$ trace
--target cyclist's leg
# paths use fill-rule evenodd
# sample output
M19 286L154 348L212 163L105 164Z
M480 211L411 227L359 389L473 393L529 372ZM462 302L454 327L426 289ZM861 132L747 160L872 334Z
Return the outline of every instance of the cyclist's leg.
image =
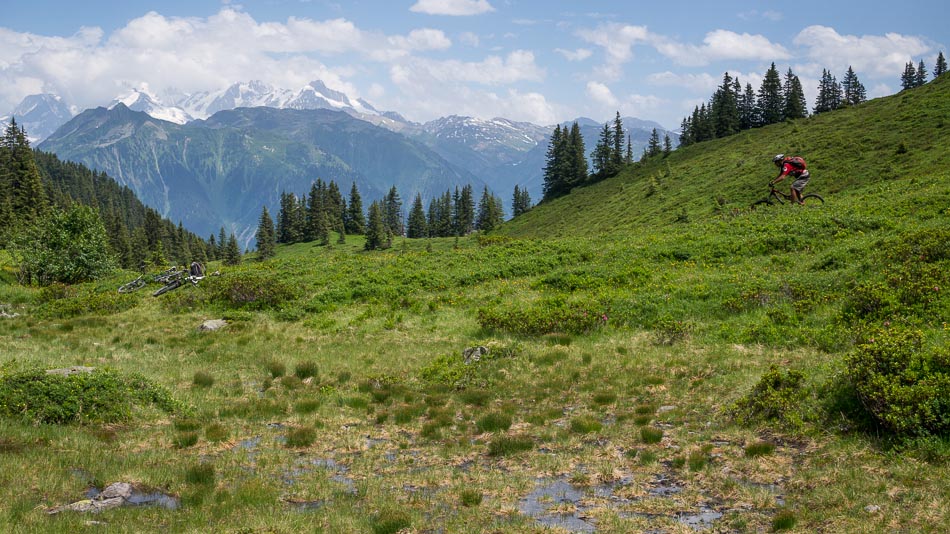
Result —
M810 173L806 170L801 173L801 175L792 183L791 188L792 200L799 204L803 204L802 198L804 189L810 179Z

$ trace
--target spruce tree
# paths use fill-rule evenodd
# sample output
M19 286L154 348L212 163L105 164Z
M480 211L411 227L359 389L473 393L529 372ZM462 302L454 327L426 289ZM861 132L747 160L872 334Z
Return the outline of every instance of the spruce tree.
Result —
M407 221L407 238L422 238L428 236L428 230L426 220L426 216L421 194L417 193L414 199Z
M235 234L231 233L226 242L224 257L224 264L231 266L239 265L242 260L242 253L239 247Z
M218 249L216 257L223 260L226 256L228 237L223 226L219 229L218 240Z
M786 74L784 87L785 99L784 111L783 113L786 120L803 118L807 116L807 103L799 77L794 74L790 67Z
M756 95L751 83L747 83L743 94L739 102L740 118L740 129L744 130L759 126L759 120L757 114Z
M458 204L454 207L458 224L456 230L457 235L466 235L474 231L475 211L475 202L472 184L466 184L462 189Z
M266 206L264 206L259 219L259 223L256 236L258 259L263 260L274 256L275 252L276 234L273 221L268 211Z
M915 87L917 82L917 75L916 70L912 61L907 63L906 63L904 71L901 77L901 84L902 90L910 89Z
M634 161L631 136L629 134L627 135L626 150L624 160L624 165L630 165L634 163Z
M866 91L864 86L859 80L852 67L850 65L842 82L843 102L846 105L856 105L866 101Z
M763 125L775 124L784 120L784 109L785 99L783 94L781 78L773 62L765 75L760 87L757 99L758 113Z
M614 121L613 132L613 143L611 153L611 164L614 173L618 172L623 165L624 145L623 143L625 138L624 130L621 117L619 111L617 111Z
M688 146L691 142L691 121L689 117L684 117L681 122L679 141L679 146L682 147Z
M665 133L664 137L663 146L663 154L666 158L672 151L672 143L670 138L669 133Z
M601 132L593 153L593 163L595 174L600 178L606 178L614 173L612 163L613 158L612 151L613 134L611 129L609 123L605 123Z
M366 239L364 247L365 250L375 250L385 248L388 230L385 223L383 209L379 201L373 201L370 205L368 212L368 222L366 232Z
M588 165L585 144L580 129L579 124L575 121L571 127L568 139L568 145L570 168L568 172L570 175L569 181L571 185L582 184L588 181Z
M927 83L927 68L924 64L924 60L921 59L917 66L917 77L914 81L914 86L921 87Z
M47 196L35 159L24 130L12 118L0 141L0 184L4 192L4 197L0 199L0 210L6 213L1 216L14 226L26 227L33 224L46 213L49 207Z
M384 198L382 207L383 209L384 222L390 234L399 236L404 235L405 231L403 222L402 209L402 202L395 185L393 185L390 190Z
M545 156L545 165L543 169L543 193L545 200L559 196L564 188L564 182L565 178L559 174L560 165L559 158L558 146L564 133L562 131L559 123L552 133Z
M649 157L654 157L661 154L662 150L661 146L658 132L656 128L653 128L651 135L648 142L646 155Z
M718 138L732 135L739 131L740 125L740 118L737 97L734 91L734 85L733 80L729 73L725 72L723 78L722 85L718 87L712 98L710 105L710 114L713 124L714 136Z
M476 229L482 232L490 232L499 226L503 221L503 207L500 199L491 193L486 185L478 205L478 212L476 218Z
M941 50L938 55L933 73L934 79L935 79L947 72L947 62Z
M346 232L355 235L361 235L365 233L366 225L366 220L363 210L362 201L356 183L353 182L350 193L347 209L346 226Z

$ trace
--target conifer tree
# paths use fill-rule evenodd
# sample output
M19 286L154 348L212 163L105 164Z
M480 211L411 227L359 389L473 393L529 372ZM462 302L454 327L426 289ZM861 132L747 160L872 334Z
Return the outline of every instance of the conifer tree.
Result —
M933 73L934 79L935 79L947 72L947 62L941 50L938 55Z
M624 165L630 165L634 163L632 144L632 140L630 135L628 133L627 137L626 150L624 158Z
M368 211L368 222L366 232L366 241L364 247L365 250L375 250L385 248L388 234L388 229L384 221L384 213L380 201L372 201Z
M219 229L218 240L218 250L216 256L220 259L225 260L228 243L228 237L223 226Z
M672 143L670 138L669 133L665 133L664 137L663 146L663 154L666 158L672 151Z
M916 70L912 61L907 63L906 63L904 71L901 77L901 84L902 90L910 89L915 87L917 82L917 75Z
M456 222L455 235L466 235L474 231L475 211L475 202L472 184L467 184L462 188L458 203L457 203L454 208Z
M762 125L774 124L784 120L784 108L785 100L782 87L781 79L774 63L772 63L765 76L760 87L757 99L758 113Z
M614 121L613 132L613 144L611 152L611 164L614 173L619 171L623 164L624 147L623 143L625 138L624 130L621 117L619 111L617 111Z
M558 146L564 133L562 132L560 124L557 124L551 136L545 156L545 165L543 171L544 180L543 187L543 194L546 199L553 198L560 195L564 187L564 177L560 175L559 170L560 165L559 158Z
M531 206L531 200L527 189L520 189L518 185L515 185L512 203L512 216L516 217L530 210Z
M740 123L739 111L737 97L734 91L734 86L733 79L726 71L723 76L722 85L718 87L712 98L710 105L710 115L713 123L714 137L725 137L734 134L739 131Z
M842 82L843 102L846 105L856 105L866 101L866 92L865 88L858 78L852 67L850 65Z
M407 221L407 238L422 238L428 236L428 230L426 220L426 216L421 194L417 193L414 199Z
M503 221L503 209L501 199L492 194L486 185L478 206L478 213L476 217L476 229L482 232L490 232L499 226Z
M611 129L609 123L605 123L601 132L593 153L593 163L595 174L600 178L604 178L613 174L614 170L612 165L613 157L612 152L613 134Z
M739 102L740 124L740 129L744 130L759 126L759 120L757 115L756 96L751 83L747 83L743 94Z
M649 157L654 157L661 154L662 150L661 146L658 132L656 128L653 128L651 135L648 142L646 155Z
M242 253L239 247L235 234L231 233L226 242L224 257L224 261L225 265L233 266L241 264L242 259Z
M361 197L355 182L353 182L350 193L347 209L347 214L345 228L347 233L357 235L361 235L365 233L366 221L363 209Z
M582 184L588 181L588 165L585 144L580 129L579 124L575 121L571 127L566 150L569 158L569 168L567 171L569 175L568 181L571 186Z
M0 217L7 225L4 229L14 226L30 226L48 211L49 206L46 192L28 139L24 130L12 118L0 140L0 187L3 195L0 199Z
M915 86L918 87L925 85L927 82L927 70L923 61L922 58L919 62L916 72L915 81Z
M799 77L794 74L790 67L786 74L784 87L785 103L783 113L785 120L803 118L807 116L808 111L806 98Z
M403 222L402 209L402 202L395 185L393 185L388 193L384 197L382 206L384 219L384 223L391 235L404 235L405 231Z
M259 223L256 236L258 259L263 260L274 256L275 252L276 234L273 221L268 211L266 206L264 206L259 219Z

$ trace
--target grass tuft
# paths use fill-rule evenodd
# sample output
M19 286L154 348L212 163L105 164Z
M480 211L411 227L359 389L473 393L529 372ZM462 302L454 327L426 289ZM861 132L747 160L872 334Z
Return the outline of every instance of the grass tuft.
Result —
M194 386L204 388L208 388L212 386L215 382L214 378L209 372L205 371L198 371L194 373L192 382Z
M534 449L534 442L529 436L498 436L489 443L488 454L493 457L506 456L528 451Z
M649 444L656 444L661 442L664 435L664 431L658 428L645 426L641 428L641 438L644 443Z
M299 427L291 430L287 433L285 445L289 448L305 448L310 446L316 439L316 431L311 427Z

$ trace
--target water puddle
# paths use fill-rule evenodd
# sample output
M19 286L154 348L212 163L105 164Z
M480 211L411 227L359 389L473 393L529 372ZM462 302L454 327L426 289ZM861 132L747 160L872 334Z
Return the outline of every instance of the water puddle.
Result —
M701 508L699 513L695 514L677 514L677 521L690 527L695 530L703 530L711 527L715 521L722 518L723 514L714 510L707 508Z
M596 526L584 519L582 515L586 508L582 503L584 493L565 480L559 479L552 481L540 482L537 488L519 502L519 512L534 518L542 525L555 528L560 528L573 532L596 532Z

